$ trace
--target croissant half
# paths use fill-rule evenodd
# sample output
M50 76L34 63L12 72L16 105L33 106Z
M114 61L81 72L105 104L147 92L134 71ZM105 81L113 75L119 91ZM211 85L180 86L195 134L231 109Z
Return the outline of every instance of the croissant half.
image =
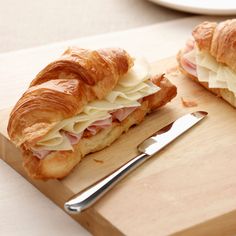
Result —
M228 102L233 106L236 107L236 35L236 19L230 19L232 20L227 20L220 23L212 22L204 22L196 26L192 32L193 38L187 41L186 46L178 52L177 58L179 65L179 69L186 75L196 81L215 94Z
M69 174L72 170L86 154L100 150L109 145L132 126L141 122L147 114L170 101L176 94L176 87L169 82L164 76L156 76L148 78L148 82L142 83L135 87L146 86L151 82L154 85L159 87L158 91L153 89L152 94L139 99L138 107L125 109L132 111L122 120L112 118L108 113L110 124L96 128L95 133L91 132L83 131L78 142L72 142L71 146L72 150L62 150L45 151L44 158L40 158L34 153L34 148L57 127L64 122L72 118L82 114L87 105L93 102L100 102L113 91L114 88L121 87L118 83L134 65L134 61L126 51L118 48L102 49L96 51L72 47L68 49L59 59L51 63L42 70L31 83L28 89L19 100L11 112L8 127L8 133L11 140L21 149L23 156L23 163L26 170L31 177L41 179L58 178L62 178ZM71 134L64 130L59 130L57 134Z

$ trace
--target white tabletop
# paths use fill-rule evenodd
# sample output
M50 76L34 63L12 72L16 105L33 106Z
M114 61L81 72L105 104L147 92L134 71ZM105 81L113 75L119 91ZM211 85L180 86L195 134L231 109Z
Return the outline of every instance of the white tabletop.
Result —
M18 56L23 61L22 56L25 52L40 53L41 50L47 50L49 46L38 49L33 49L21 50L16 53L6 51L57 41L62 41L66 39L70 39L76 36L86 35L101 32L122 29L153 23L159 19L161 21L184 16L184 14L170 11L159 8L149 3L141 1L136 4L132 1L114 1L104 0L99 2L105 3L104 7L100 5L93 6L94 1L87 1L87 4L82 4L83 1L78 1L81 5L77 4L78 14L74 7L75 1L39 1L31 1L27 0L24 5L31 6L26 9L17 2L5 4L5 10L0 7L0 16L4 18L4 23L0 19L0 51L5 52L0 55L0 71L9 69L3 66L5 61L10 59L12 55ZM36 189L0 159L0 186L1 191L0 206L2 213L0 216L0 235L90 235L82 227ZM173 55L184 42L192 27L205 18L198 18L186 19L158 24L144 28L112 34L74 40L67 42L55 44L50 47L59 50L67 45L76 44L89 47L118 44L127 48L134 52L138 46L135 42L131 45L128 39L131 37L141 37L150 43L143 49L143 53L150 61ZM13 104L15 101L8 96L7 86L14 81L5 81L1 78L0 83L0 109ZM36 9L41 8L45 14L45 18L50 19L48 23ZM158 55L152 55L152 49L154 46L160 49ZM60 15L65 21L62 25L62 29L58 26L62 21L58 20ZM37 16L39 23L36 28L31 24L37 20ZM104 15L107 12L111 22L109 23ZM17 15L15 15L18 8L23 10ZM91 18L90 10L95 12ZM79 22L75 30L75 21ZM160 18L155 15L161 12ZM9 19L11 24L5 24ZM74 29L68 31L68 26ZM53 11L55 15L49 17ZM104 11L104 14L99 14L100 11ZM54 6L52 2L58 2ZM176 35L173 41L172 35ZM139 19L142 14L143 20ZM27 13L28 18L23 14ZM38 16L33 14L37 12ZM129 11L126 7L130 7Z

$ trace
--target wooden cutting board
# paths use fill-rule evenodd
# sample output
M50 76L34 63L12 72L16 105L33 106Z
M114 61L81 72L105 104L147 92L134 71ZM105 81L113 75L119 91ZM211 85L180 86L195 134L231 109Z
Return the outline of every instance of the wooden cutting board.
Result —
M209 116L200 124L193 128L159 153L116 186L94 206L80 215L72 216L86 228L95 235L165 235L169 234L184 235L231 235L236 232L236 226L235 222L236 212L236 161L234 147L236 136L236 113L235 109L200 86L179 74L175 69L176 65L175 58L171 58L153 63L153 74L172 68L166 76L178 87L178 96L170 103L156 112L148 116L143 123L131 129L128 133L123 135L111 146L97 153L87 156L75 169L72 174L62 180L38 181L29 179L22 168L21 157L20 153L7 138L6 129L9 109L0 111L0 156L11 166L42 192L56 203L63 208L64 202L74 194L106 175L137 154L136 147L142 140L149 136L155 131L184 114L197 110L205 110L209 112ZM197 102L198 106L193 108L182 107L181 97Z

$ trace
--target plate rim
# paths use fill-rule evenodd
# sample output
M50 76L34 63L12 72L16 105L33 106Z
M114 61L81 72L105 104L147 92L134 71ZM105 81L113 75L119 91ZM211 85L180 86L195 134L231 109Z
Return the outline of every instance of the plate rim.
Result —
M177 2L179 1L167 0L149 0L149 1L159 5L165 7L173 9L184 12L198 14L218 15L231 15L236 14L236 6L234 7L227 8L221 9L205 7L200 7L187 5Z

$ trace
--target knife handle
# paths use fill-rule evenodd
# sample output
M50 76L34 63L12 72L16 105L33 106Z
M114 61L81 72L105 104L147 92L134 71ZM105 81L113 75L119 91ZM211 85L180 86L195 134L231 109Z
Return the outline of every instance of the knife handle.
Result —
M67 201L64 205L65 210L69 213L79 213L86 209L96 202L99 199L109 190L129 173L144 162L146 160L151 156L142 152L141 154L133 158L129 161L114 171L110 174L106 176L102 179L98 181L93 184L72 197L72 198Z

